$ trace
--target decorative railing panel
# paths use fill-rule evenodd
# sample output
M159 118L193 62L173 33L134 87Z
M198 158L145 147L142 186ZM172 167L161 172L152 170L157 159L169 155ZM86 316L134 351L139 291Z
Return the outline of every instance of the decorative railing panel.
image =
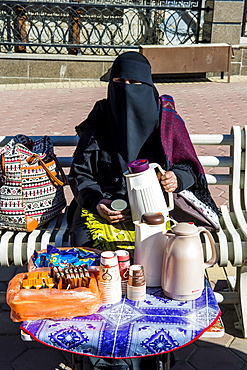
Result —
M117 54L123 49L135 49L141 44L173 44L196 43L200 42L200 21L203 12L208 12L212 9L202 9L201 0L195 1L138 1L132 2L127 0L123 2L119 0L114 0L114 4L103 0L92 3L85 1L79 3L66 1L54 2L20 2L12 1L0 2L0 52L9 52L60 53L104 54L108 55Z

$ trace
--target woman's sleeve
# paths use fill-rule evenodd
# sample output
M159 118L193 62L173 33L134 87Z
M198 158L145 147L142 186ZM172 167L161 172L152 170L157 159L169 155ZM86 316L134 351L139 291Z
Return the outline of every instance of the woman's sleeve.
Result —
M97 165L99 149L95 135L98 125L104 123L104 111L105 99L97 102L87 118L80 125L76 127L76 131L80 139L76 148L72 164L68 178L75 199L80 207L84 207L93 212L96 212L96 206L101 199L104 198L101 188L97 181Z
M91 145L84 151L80 151L80 141L77 148L75 153L70 172L68 177L70 186L76 201L79 206L87 209L93 212L96 212L96 206L100 200L104 197L102 193L100 185L97 182L95 174L97 170L97 160L98 152L95 147L95 143Z
M177 178L178 186L175 192L177 193L181 191L189 188L195 184L196 180L196 176L193 170L190 166L183 164L180 165L178 164L171 166L171 169L175 174Z

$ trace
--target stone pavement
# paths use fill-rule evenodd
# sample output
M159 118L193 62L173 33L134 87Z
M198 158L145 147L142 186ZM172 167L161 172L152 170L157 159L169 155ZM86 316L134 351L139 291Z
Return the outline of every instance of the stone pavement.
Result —
M0 85L0 124L2 136L15 135L19 133L30 135L75 135L74 126L81 122L87 115L93 106L95 101L106 96L107 88L107 83L94 81L82 81L82 82L39 84ZM232 76L230 84L217 78L201 81L156 83L160 94L168 94L174 97L178 113L183 117L190 133L221 133L228 134L232 125L245 126L247 114L247 77ZM189 370L193 369L202 370L247 370L247 339L243 339L241 333L235 329L234 324L237 320L235 312L232 306L222 306L222 315L225 327L225 335L220 338L202 338L191 344L174 352L177 360L174 370ZM3 304L0 308L0 370L54 370L64 368L68 370L72 367L70 354L47 347L37 342L23 342L20 337L19 324L10 321L8 306ZM0 267L0 291L14 274L24 269L15 267L8 268ZM218 204L226 204L227 200L224 194L224 190L219 187L213 195ZM215 268L211 273L212 279L219 285L224 283L220 269ZM58 148L57 153L64 152L64 148ZM199 150L206 151L210 149L199 148Z

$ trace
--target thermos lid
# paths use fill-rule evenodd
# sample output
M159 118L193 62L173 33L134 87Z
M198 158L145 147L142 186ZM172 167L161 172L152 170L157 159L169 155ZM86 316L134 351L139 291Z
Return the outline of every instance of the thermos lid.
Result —
M181 222L176 224L171 227L173 233L177 235L183 235L185 236L195 234L198 230L197 226L193 225L195 224L191 222Z
M161 224L165 222L165 219L162 213L144 213L142 216L141 221L150 225L157 225Z
M128 168L130 173L137 173L142 172L148 169L149 169L149 161L146 159L137 159L139 160L135 160L129 163L128 164Z

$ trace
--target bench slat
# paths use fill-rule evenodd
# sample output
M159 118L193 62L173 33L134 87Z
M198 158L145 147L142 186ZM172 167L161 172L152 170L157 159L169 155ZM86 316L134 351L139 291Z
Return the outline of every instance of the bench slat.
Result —
M72 136L49 136L51 139L55 147L56 146L76 146L78 142L79 138L78 136L74 136L70 135ZM7 144L13 137L14 136L0 136L0 147L1 147ZM35 141L36 140L37 140L44 136L30 136L31 139Z
M20 232L15 236L14 241L13 250L13 254L14 264L18 266L23 266L23 263L24 265L26 261L24 260L26 259L24 253L22 246L23 246L23 240L27 234L26 232Z
M232 145L233 143L233 135L221 134L204 134L206 135L198 134L191 134L190 137L193 144L198 145L214 145L218 144L223 145ZM55 146L76 146L78 142L79 138L79 137L75 135L76 136L69 135L71 136L50 136L50 137L52 141ZM0 147L1 147L7 144L13 137L14 136L0 136ZM39 139L43 136L30 136L31 140L35 140Z
M233 145L233 141L234 141L233 135L217 134L204 134L206 135L198 134L191 134L190 136L191 140L194 145L217 145L215 144L224 145Z
M204 167L230 167L230 169L233 165L233 158L229 156L198 156L199 159L201 163Z

